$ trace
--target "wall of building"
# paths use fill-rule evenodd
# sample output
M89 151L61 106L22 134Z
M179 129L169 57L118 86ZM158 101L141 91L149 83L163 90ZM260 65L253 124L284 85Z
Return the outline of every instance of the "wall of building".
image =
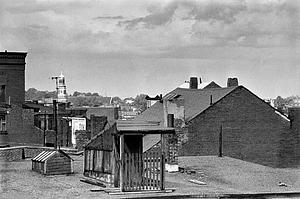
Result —
M239 87L229 95L218 103L212 106L191 121L188 126L187 138L182 144L179 150L179 155L218 155L219 151L219 138L220 128L222 124L223 150L223 155L235 158L274 167L290 167L299 165L299 136L294 132L290 130L290 122L286 119L275 112L275 110L258 98L256 97L243 87Z
M11 146L26 145L30 144L33 145L42 145L43 143L43 131L40 129L34 126L34 111L31 109L24 109L21 107L14 104L12 104L12 107L7 117L9 139L9 145Z
M32 129L33 125L29 128L28 120L23 121L27 113L23 113L22 105L23 105L25 98L25 61L26 53L4 52L0 52L0 73L1 85L5 85L5 100L7 104L10 103L11 107L7 116L7 122L8 144L13 145L26 142L35 139L36 137L35 131ZM34 134L30 134L31 131Z
M170 134L168 135L164 135L164 141L166 154L166 159L168 164L178 164L178 148L183 136L184 128L185 124L184 119L185 121L184 112L184 99L182 98L175 98L177 99L170 100L166 100L162 103L164 103L164 116L165 126L174 127L175 129L175 135ZM169 124L168 117L171 113L172 114L174 118L173 124Z
M89 120L91 116L91 115L100 116L106 116L109 123L113 123L114 121L118 119L118 107L89 107L91 108L87 108L86 116Z

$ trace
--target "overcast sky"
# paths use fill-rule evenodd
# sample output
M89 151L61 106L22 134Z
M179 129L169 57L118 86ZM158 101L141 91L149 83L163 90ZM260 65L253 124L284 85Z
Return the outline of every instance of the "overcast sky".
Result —
M298 1L283 1L279 0L257 1L227 1L151 0L146 1L136 0L122 0L118 1L96 0L92 1L84 0L0 0L0 51L28 51L26 70L26 89L34 87L40 90L55 90L55 83L48 78L54 75L59 75L61 70L66 77L67 91L71 95L74 91L95 92L109 96L134 97L138 94L143 93L151 95L164 94L180 85L191 76L202 77L203 81L214 81L224 87L228 77L238 77L240 83L261 97L266 98L280 96L300 95L300 42L299 38L300 28L299 5Z

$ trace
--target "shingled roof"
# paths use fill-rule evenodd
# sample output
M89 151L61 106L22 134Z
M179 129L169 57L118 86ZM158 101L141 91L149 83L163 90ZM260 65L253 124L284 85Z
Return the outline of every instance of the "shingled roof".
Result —
M216 102L235 89L237 87L229 87L227 88L195 89L177 88L164 96L164 98L171 95L180 95L184 100L185 116L185 120L188 121L192 118L200 113L206 109L210 106L210 100L212 95L212 102L214 103ZM161 126L163 123L163 106L161 102L156 102L155 104L136 117L135 120L149 121L154 122L161 122Z
M220 100L228 94L232 92L236 87L228 87L226 88L217 88L195 89L177 88L167 94L162 98L166 99L169 96L181 96L184 100L184 104L185 122L187 122L211 106L211 96L212 98L212 104ZM163 110L163 104L158 101L152 106L136 117L135 120L140 121L160 122L160 125L164 125ZM145 152L160 141L160 137L157 135L146 135L143 139L143 151Z

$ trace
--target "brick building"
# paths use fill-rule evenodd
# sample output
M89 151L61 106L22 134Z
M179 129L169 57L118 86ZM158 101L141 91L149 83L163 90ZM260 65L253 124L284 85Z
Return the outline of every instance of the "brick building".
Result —
M6 145L17 145L23 143L28 143L33 141L38 143L39 135L33 125L33 110L24 110L23 106L25 99L25 60L27 53L23 52L0 52L0 76L1 98L1 103L8 104L9 106L7 113L8 113L5 117L5 131L2 131L2 133L6 134L5 137L2 137Z
M237 78L228 79L227 87L221 89L218 85L208 88L198 89L197 83L188 88L177 88L164 96L161 102L157 102L135 119L153 122L160 122L161 125L168 126L174 126L176 130L176 137L166 137L166 146L169 150L168 158L170 164L176 164L176 156L180 156L201 155L199 156L215 155L219 155L221 146L223 155L269 166L276 167L286 167L299 166L300 161L299 121L299 109L293 109L291 116L287 117L265 102L246 88L242 86L238 86ZM148 150L159 143L159 138L152 135L144 137L144 151Z

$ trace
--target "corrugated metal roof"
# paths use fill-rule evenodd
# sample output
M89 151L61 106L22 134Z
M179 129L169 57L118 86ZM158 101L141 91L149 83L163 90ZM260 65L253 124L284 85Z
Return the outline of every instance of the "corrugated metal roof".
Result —
M70 156L61 150L56 150L58 151L43 151L31 160L34 161L43 162L47 160L49 158L56 153L60 153L69 158L72 160L73 160Z
M34 158L31 160L36 161L43 162L56 153L56 151L44 151L42 152Z

